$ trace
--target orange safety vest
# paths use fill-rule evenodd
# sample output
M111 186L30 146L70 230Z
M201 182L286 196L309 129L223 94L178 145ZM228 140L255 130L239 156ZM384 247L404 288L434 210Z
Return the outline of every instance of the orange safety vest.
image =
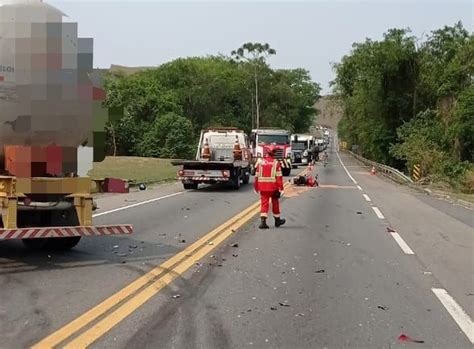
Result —
M265 192L273 192L279 190L283 190L283 180L280 162L270 157L266 157L257 162L256 169L256 173L255 177L254 186L256 191Z

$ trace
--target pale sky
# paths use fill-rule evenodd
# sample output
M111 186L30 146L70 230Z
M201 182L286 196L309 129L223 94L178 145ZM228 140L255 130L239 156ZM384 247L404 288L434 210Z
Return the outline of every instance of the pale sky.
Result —
M380 39L388 28L411 28L414 35L419 37L445 25L451 25L460 20L468 30L473 31L473 1L407 1L267 1L176 1L78 1L64 0L46 1L64 11L69 17L68 21L78 22L80 37L94 37L94 67L107 68L112 64L135 66L156 66L178 57L210 55L219 53L228 54L245 42L267 42L277 50L277 55L269 61L274 68L291 68L302 67L309 70L314 81L321 83L323 94L329 92L329 82L335 77L330 63L337 62L350 51L352 43L362 41L366 38Z

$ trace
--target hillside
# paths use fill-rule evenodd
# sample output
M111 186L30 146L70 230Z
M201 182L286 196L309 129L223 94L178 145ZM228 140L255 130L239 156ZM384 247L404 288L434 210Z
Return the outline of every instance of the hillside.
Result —
M316 124L325 126L336 130L338 123L342 116L343 111L341 106L338 104L338 100L337 96L332 95L328 95L320 98L314 107L320 112L316 118Z

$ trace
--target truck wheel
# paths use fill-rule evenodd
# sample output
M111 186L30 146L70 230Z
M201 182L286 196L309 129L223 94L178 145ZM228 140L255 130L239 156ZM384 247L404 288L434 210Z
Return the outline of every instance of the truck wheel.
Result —
M193 190L191 189L197 190L198 188L198 183L184 183L183 185L184 189L189 190Z
M40 250L45 248L47 243L47 241L48 239L41 238L37 238L39 239L23 239L22 242L25 247L30 250Z
M235 190L239 190L241 186L241 180L240 176L237 176L232 182L232 188Z
M243 179L243 184L249 184L250 180L250 173L246 174L244 174Z
M71 249L77 245L81 239L81 237L79 236L75 236L73 237L57 238L51 239L47 239L47 240L45 248L47 249L56 250L67 250Z
M283 176L289 176L291 173L291 168L283 168L282 171Z

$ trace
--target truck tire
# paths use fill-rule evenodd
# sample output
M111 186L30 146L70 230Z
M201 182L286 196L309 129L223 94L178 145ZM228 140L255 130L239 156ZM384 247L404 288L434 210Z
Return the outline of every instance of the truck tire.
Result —
M291 173L291 168L283 168L282 171L283 176L289 176Z
M232 189L237 190L239 190L241 186L241 178L242 177L238 176L232 180Z
M198 188L198 183L183 183L183 186L185 190L197 190Z
M72 236L74 237L52 238L24 239L22 241L25 247L32 250L67 250L71 249L77 245L81 239L81 236ZM45 222L49 223L43 226L76 226L80 225L75 209L64 211L59 211L51 212L51 216Z
M250 180L250 170L248 169L246 169L244 174L243 175L243 184L249 184Z

